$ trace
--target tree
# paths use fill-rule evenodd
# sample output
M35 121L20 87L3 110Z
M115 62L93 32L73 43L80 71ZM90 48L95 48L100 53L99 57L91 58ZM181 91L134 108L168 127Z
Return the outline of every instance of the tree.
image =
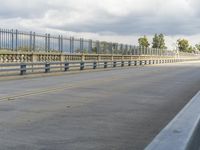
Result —
M196 44L195 46L196 50L200 51L200 44Z
M148 45L150 45L146 36L144 34L144 36L139 38L138 41L140 47L145 47L146 48L150 46Z
M155 34L153 38L152 47L153 48L166 49L164 36L161 32L161 34L157 35L159 34Z
M191 48L189 50L189 41L185 39L178 39L177 41L178 49L183 52L189 52Z

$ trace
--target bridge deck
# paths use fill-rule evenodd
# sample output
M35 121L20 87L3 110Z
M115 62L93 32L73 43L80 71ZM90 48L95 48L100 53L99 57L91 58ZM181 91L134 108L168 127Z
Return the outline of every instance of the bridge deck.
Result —
M154 66L140 67L134 67L126 69L119 69L108 71L84 73L80 74L19 80L5 81L0 81L0 149L13 150L31 149L38 150L44 149L53 150L108 150L121 150L130 149L139 150L144 148L153 138L179 111L200 89L200 62L186 62L188 63L167 64Z

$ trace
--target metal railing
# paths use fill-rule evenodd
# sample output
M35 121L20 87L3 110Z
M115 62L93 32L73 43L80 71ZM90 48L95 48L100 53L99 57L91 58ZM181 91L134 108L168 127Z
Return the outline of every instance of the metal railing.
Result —
M92 40L88 39L69 37L68 37L61 35L57 35L57 36L49 34L40 34L33 32L26 32L17 30L1 29L0 30L0 50L18 51L21 52L51 52L76 53L99 54L110 54L133 55L156 55L160 56L163 55L174 56L175 52L164 49L160 49L150 48L141 47L125 44L107 42L97 41Z
M168 63L172 63L193 60L191 59L178 59L167 58L163 59L151 59L131 60L111 61L106 60L104 61L84 61L64 62L56 62L36 63L18 63L4 64L0 64L0 76L9 75L23 75L37 73L41 73L60 72L65 72L71 70L82 70L87 69L110 68L130 66L152 65L157 64Z

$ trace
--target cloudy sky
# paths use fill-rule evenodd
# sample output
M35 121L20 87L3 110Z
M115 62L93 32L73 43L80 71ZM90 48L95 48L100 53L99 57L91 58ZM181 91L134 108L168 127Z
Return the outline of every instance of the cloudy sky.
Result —
M18 29L28 31L33 30L41 33L45 32L49 32L54 34L61 33L67 36L71 36L88 38L131 44L137 44L138 37L146 34L151 42L152 38L153 33L164 33L166 36L167 47L175 47L175 43L178 38L186 38L191 41L191 44L200 43L200 0L123 0L0 0L1 7L0 12L0 28Z

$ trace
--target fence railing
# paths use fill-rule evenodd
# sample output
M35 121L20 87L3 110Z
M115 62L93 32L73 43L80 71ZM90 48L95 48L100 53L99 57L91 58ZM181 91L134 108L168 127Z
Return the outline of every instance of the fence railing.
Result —
M88 39L69 37L61 35L57 35L57 36L49 34L40 34L33 32L24 32L18 30L0 29L0 50L18 51L23 52L51 52L76 53L99 54L110 54L133 55L160 55L158 56L165 55L170 55L172 56L176 54L174 53L176 52L163 49L148 48L135 46L126 44L114 43L108 42L96 41Z
M92 61L81 61L67 62L69 61L63 62L47 62L27 63L19 63L1 64L0 62L0 76L17 75L23 75L37 73L41 73L60 72L65 72L71 70L77 70L92 69L105 68L103 69L110 68L132 66L150 65L166 63L172 63L185 61L194 60L192 59L177 59L171 58L164 57L160 58L155 58L151 59L147 58L131 60L132 59L122 60L114 60L108 61L110 60Z

